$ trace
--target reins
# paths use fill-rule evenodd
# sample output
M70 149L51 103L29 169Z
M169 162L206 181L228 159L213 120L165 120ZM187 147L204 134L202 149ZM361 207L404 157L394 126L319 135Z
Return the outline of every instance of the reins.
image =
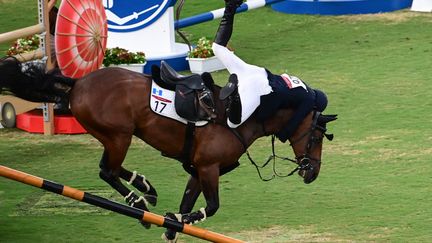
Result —
M275 135L271 135L272 151L272 155L270 155L266 162L262 165L258 165L252 158L247 149L246 152L247 156L252 165L255 167L259 176L262 181L270 181L277 177L287 177L292 175L300 169L302 168L301 164L300 164L288 174L284 175L279 174L276 169L276 158L283 160L286 160L294 163L297 164L297 160L292 159L288 157L282 157L275 154L275 148L274 144L275 140ZM260 170L261 169L265 168L271 161L273 161L272 166L273 173L271 177L267 178L263 178L263 177Z
M181 0L180 2L179 0L178 8L177 6L175 18L177 22L180 18L180 15L185 2L185 0ZM183 39L188 46L190 52L192 50L191 45L188 39L180 30L181 29L176 29L177 34Z
M311 135L308 142L306 146L306 151L304 155L298 156L293 159L276 155L275 150L275 135L271 135L272 153L267 160L263 165L258 165L252 158L246 147L245 146L246 153L250 162L256 169L259 176L262 181L270 181L277 177L285 177L292 176L296 172L300 170L309 170L313 169L313 168L310 162L312 160L321 163L321 160L315 158L309 157L309 151L315 141L316 137L313 136L313 131L317 129L323 132L323 138L324 136L331 141L334 137L330 134L326 134L326 128L321 126L317 124L318 118L321 113L316 111L315 110L312 124L309 130L307 131L298 138L289 144L291 147L298 142L304 139L306 136ZM297 167L287 174L283 175L278 173L276 167L276 159L286 160L297 164ZM263 178L260 170L266 167L272 160L272 166L273 174L268 178ZM238 133L234 132L243 144L241 137ZM263 129L264 133L267 133L263 124Z
M259 176L262 181L270 181L277 177L287 177L292 175L299 170L305 170L309 169L310 163L305 160L312 160L306 154L301 157L296 157L294 160L288 157L284 157L276 155L275 150L275 135L271 135L272 153L267 160L263 165L258 165L252 158L242 137L238 132L238 131L234 129L230 129L233 133L239 140L243 146L247 156L252 165L255 167ZM276 159L286 160L297 164L297 167L287 174L283 175L278 173L276 167ZM263 178L260 170L266 167L271 161L273 161L272 165L273 175L268 178ZM290 144L292 146L306 136L313 132L315 126L312 126L310 130L304 133L301 137ZM316 159L312 159L319 163L321 162ZM299 161L300 159L300 163L296 163ZM264 132L265 130L263 125Z

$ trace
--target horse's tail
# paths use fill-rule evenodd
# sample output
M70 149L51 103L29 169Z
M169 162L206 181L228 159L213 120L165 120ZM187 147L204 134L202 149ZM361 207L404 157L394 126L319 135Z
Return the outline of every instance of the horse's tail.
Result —
M65 103L69 103L69 94L76 80L63 76L58 69L49 72L45 72L45 63L33 62L22 63L13 57L0 58L0 92L5 90L20 98L34 102Z

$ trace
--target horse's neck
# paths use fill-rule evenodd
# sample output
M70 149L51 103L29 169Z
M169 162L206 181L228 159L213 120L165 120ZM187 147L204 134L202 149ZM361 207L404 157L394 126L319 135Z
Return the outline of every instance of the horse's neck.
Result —
M274 134L280 131L287 123L292 116L294 110L288 109L280 109L275 115L268 119L263 123L258 121L254 115L246 121L243 125L238 128L238 130L243 139L246 146L248 147L257 139L261 137Z

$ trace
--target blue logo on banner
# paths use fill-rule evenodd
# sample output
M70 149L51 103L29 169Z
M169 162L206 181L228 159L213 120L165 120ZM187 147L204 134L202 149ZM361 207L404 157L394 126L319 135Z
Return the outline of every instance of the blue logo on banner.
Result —
M175 4L175 0L116 0L118 1L110 0L103 0L103 5L104 5L108 21L108 27L109 31L118 32L129 32L134 31L145 28L153 23L164 14L167 8Z

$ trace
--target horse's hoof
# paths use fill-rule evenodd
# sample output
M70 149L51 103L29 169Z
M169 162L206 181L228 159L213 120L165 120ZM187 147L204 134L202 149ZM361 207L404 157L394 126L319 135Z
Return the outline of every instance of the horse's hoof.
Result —
M178 238L179 234L178 232L172 231L171 232L165 231L167 232L163 233L161 237L165 242L170 243L176 243ZM173 233L175 234L172 234Z
M150 229L151 227L151 223L146 222L142 220L140 220L141 225L145 227L146 229Z
M144 195L144 197L149 204L153 206L156 206L157 202L157 196L151 195Z

